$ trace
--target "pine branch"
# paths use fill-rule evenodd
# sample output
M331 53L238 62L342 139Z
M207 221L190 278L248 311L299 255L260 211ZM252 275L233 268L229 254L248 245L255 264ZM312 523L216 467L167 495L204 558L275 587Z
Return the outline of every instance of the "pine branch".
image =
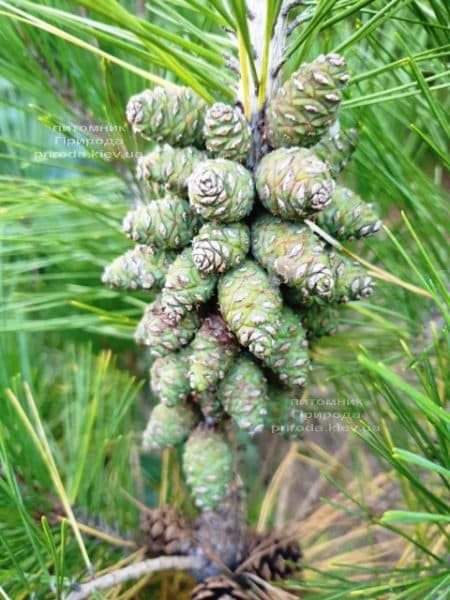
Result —
M148 559L111 572L80 585L78 589L66 596L66 600L83 600L90 597L95 591L104 590L125 582L142 578L159 571L168 570L184 570L197 569L201 568L203 562L198 558L179 556L171 556L169 557L160 557L152 559Z

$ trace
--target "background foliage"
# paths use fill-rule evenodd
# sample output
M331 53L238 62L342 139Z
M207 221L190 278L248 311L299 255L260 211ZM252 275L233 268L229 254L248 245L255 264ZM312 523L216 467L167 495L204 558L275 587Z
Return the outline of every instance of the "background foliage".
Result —
M133 153L144 150L125 128L124 107L129 95L162 81L191 85L203 98L231 101L236 97L238 59L249 55L243 0L43 0L0 1L0 158L0 394L0 596L4 598L59 598L93 566L98 573L138 559L142 554L135 536L138 512L135 499L153 505L165 500L192 512L180 475L176 453L167 453L160 459L139 456L139 437L151 404L147 390L147 358L134 347L131 334L148 296L105 290L99 283L102 267L127 247L119 228L128 204L140 191L134 179ZM306 0L295 7L283 71L285 76L317 53L338 50L346 56L352 77L341 114L342 126L358 126L362 139L345 179L367 200L377 202L387 228L382 236L360 247L356 242L346 247L377 267L378 291L371 301L348 306L339 334L314 346L316 366L307 398L331 400L346 413L349 399L357 399L353 419L336 418L349 432L309 433L296 445L269 433L260 443L241 438L242 471L249 491L251 522L261 528L286 524L288 533L299 537L305 552L305 579L293 583L304 598L347 598L444 599L449 592L449 415L444 409L448 391L449 296L447 291L448 167L449 5L443 0ZM130 588L119 587L98 597L135 598L146 585L145 598L181 598L190 585L186 577L161 574ZM267 3L273 20L282 2Z

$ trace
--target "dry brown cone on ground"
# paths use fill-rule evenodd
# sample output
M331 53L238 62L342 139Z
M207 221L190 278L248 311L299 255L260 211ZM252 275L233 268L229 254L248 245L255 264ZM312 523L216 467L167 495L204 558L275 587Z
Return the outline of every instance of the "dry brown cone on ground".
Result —
M289 578L292 574L300 569L299 561L302 557L302 553L297 542L287 539L283 539L282 535L278 533L263 534L253 531L248 531L246 557L237 570L239 572L248 572L254 574L267 581L272 581L281 580Z
M144 537L144 542L148 549L147 554L154 556L161 555L182 555L188 553L192 545L192 530L188 519L179 512L171 507L167 506L163 506L159 508L147 509L141 513L141 531Z
M219 576L210 577L199 584L193 589L191 599L194 600L252 600L252 597L248 595L238 582L224 575L217 575Z

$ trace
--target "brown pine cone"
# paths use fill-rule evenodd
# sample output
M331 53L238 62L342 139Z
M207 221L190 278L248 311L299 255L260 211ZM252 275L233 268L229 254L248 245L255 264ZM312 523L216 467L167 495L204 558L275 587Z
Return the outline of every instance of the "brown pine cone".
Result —
M253 600L236 581L224 575L218 575L220 576L209 577L193 589L191 597L192 600Z
M144 536L144 542L148 547L147 553L154 556L163 555L179 555L188 554L192 545L192 530L189 522L181 513L169 506L162 506L164 507L144 510L141 516L141 531Z
M289 578L294 572L300 568L299 564L302 554L299 545L294 541L285 540L281 534L277 533L262 534L249 530L247 538L246 557L240 566L237 570L239 572L250 572L258 576L267 581L281 580ZM287 563L293 563L298 566L297 568Z

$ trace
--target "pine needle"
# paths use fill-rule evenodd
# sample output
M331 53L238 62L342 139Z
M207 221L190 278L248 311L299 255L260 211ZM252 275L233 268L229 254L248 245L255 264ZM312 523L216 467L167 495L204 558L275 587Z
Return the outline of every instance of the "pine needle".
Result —
M36 429L33 426L22 407L18 399L10 389L6 390L6 394L13 405L21 421L28 431L49 472L59 498L64 508L73 531L88 572L93 573L94 569L89 557L77 522L75 517L48 442L42 422L31 392L29 385L24 382L24 388L29 407L34 417Z

